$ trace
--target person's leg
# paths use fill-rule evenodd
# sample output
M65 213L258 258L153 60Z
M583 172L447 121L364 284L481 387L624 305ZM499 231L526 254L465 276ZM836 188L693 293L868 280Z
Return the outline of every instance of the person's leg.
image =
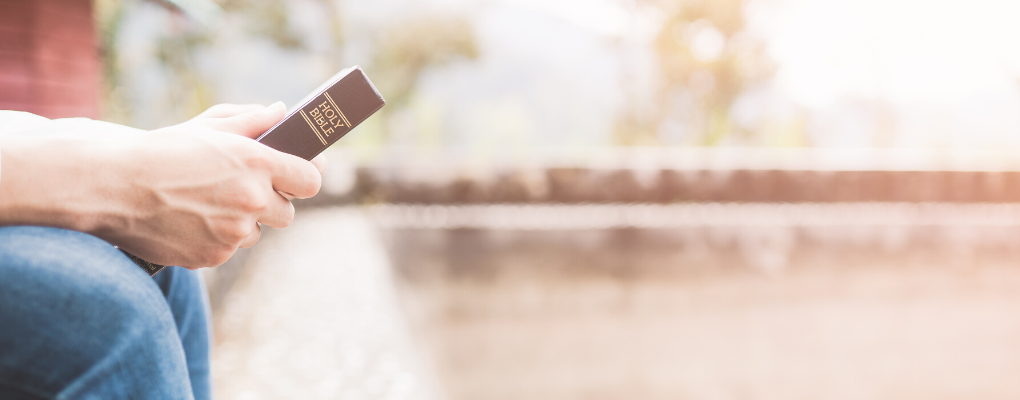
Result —
M117 399L193 399L182 343L168 303L156 283L119 251L100 239L82 233L51 228L31 227L1 227L0 232L0 398Z
M179 267L168 267L154 277L162 291L173 314L179 336L182 342L193 392L196 400L204 400L211 399L210 353L211 341L208 297L201 276L198 272Z

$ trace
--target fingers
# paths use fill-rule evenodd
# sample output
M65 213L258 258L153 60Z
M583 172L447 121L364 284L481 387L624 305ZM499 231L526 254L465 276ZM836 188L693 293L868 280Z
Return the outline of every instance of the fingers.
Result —
M216 130L232 133L251 138L256 138L284 118L287 109L281 101L264 108L255 108L243 113L227 117L219 118L205 118L198 121ZM211 115L224 115L229 111L239 111L241 108L231 108L226 106L216 111ZM211 112L212 108L206 111Z
M258 216L257 221L265 225L275 228L284 228L290 225L294 218L295 210L292 203L281 195L273 193L269 205L262 214Z
M272 183L273 189L295 198L308 198L313 196L318 193L321 185L321 175L318 169L311 163L298 157L285 153L273 151L279 160L274 165L274 170L270 171L272 178Z
M258 104L248 104L244 105L230 104L217 104L206 110L193 119L208 118L224 118L231 117L254 111L265 109L265 106Z
M254 246L259 241L261 234L261 228L257 222L256 222L251 233L240 243L239 248L250 248Z
M311 162L319 172L322 176L325 172L326 168L328 164L328 159L325 154L320 154L312 159Z

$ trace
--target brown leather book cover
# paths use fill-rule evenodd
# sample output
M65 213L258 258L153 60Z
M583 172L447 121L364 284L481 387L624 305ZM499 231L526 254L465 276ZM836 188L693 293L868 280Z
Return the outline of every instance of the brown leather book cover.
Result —
M341 71L309 95L291 112L280 122L256 140L274 149L310 160L323 151L385 105L385 101L361 69L356 66Z

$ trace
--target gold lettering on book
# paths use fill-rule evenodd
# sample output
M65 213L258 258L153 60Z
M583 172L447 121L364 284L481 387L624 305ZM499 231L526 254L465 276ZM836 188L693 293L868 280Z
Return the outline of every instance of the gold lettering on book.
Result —
M328 140L339 128L351 128L351 124L343 113L336 104L328 93L323 93L325 99L318 103L312 103L312 107L309 111L301 110L300 112L306 121L325 146L328 145Z
M337 106L328 93L324 93L325 99L317 104L313 102L313 108L308 111L309 120L313 122L318 131L326 138L331 137L339 128L350 128L351 126L349 122Z
M328 142L326 140L316 127L316 126L305 112L304 110L300 110L300 113L305 120L312 129L315 134L320 140L323 144L328 146Z
M343 113L333 100L329 94L330 93L323 92L326 98L336 111L339 115L343 122L343 126L350 128L351 126L350 122L347 119Z

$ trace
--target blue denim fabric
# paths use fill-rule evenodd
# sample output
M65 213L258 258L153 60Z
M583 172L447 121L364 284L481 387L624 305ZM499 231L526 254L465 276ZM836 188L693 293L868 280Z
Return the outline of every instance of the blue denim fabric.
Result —
M103 240L78 232L44 227L0 227L0 399L209 399L211 395L209 357L210 345L208 304L202 284L196 272L177 267L169 267L152 279L119 251Z

